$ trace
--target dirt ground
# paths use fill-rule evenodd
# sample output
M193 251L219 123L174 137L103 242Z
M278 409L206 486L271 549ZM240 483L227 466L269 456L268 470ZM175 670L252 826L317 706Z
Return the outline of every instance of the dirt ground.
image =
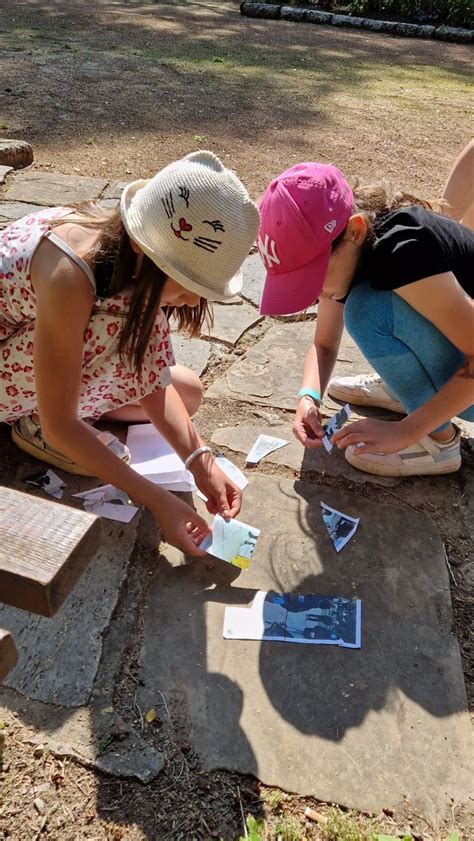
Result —
M329 28L240 18L236 2L141 3L123 0L0 0L0 78L0 134L30 141L35 150L35 168L124 180L150 176L165 163L195 148L211 148L236 170L256 198L274 174L301 158L330 161L365 180L386 177L426 197L439 195L454 157L467 140L470 122L469 84L472 52L468 46L393 38ZM374 830L444 841L451 829L459 829L467 840L474 827L453 802L451 820L438 831L409 809L373 817L340 813L332 807L263 787L258 781L226 772L203 773L186 737L186 724L176 712L170 725L160 720L147 730L147 739L166 754L165 771L150 785L112 779L32 747L30 730L13 714L4 723L5 745L0 806L0 838L18 841L46 838L56 841L129 841L220 838L231 841L244 835L243 814L267 819L265 838L298 841L302 838L362 841ZM433 481L411 479L393 490L358 486L357 492L425 511L438 523L451 566L455 629L461 647L468 691L472 688L473 669L469 646L469 591L472 574L468 488L473 476L466 459L461 473ZM142 595L147 569L157 562L156 541L144 514L144 543L136 548L127 585ZM221 422L231 425L253 414L253 407L242 404L206 401L199 417L205 435ZM132 650L114 699L125 720L138 726L129 704L137 681ZM214 352L204 382L210 383L235 357ZM307 804L327 815L329 823L304 822L302 815ZM261 327L241 339L239 350L258 340ZM2 454L10 452L3 441Z

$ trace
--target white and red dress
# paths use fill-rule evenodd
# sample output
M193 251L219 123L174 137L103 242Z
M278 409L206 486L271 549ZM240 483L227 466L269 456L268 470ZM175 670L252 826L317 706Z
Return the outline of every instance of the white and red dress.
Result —
M21 416L30 415L37 411L37 401L33 359L36 301L31 282L30 268L33 255L42 238L46 236L71 256L85 270L96 296L96 284L91 268L68 248L50 229L50 222L71 213L70 209L60 207L38 211L8 225L0 234L0 422L13 423ZM97 297L84 338L81 388L78 409L78 418L98 419L104 413L134 402L151 393L167 386L171 381L170 366L175 364L166 315L159 309L144 359L140 378L130 363L121 361L118 352L118 341L130 301L130 289L121 293L101 300Z

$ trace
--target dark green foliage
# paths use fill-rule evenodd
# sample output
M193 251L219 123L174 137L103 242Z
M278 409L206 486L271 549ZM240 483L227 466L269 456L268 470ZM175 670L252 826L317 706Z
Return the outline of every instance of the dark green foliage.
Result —
M392 16L399 15L404 18L408 18L417 23L427 23L436 25L444 23L454 26L473 27L473 9L472 0L350 0L348 6L351 12L356 15L388 15Z

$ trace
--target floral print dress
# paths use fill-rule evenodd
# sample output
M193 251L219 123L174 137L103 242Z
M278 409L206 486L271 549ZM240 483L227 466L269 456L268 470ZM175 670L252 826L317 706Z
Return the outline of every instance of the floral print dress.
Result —
M70 210L64 207L42 210L28 215L9 225L0 233L0 422L13 423L20 417L37 411L37 402L33 358L36 302L30 275L31 260L38 245L49 230L51 221L69 214ZM141 376L137 375L132 366L119 360L118 341L131 299L126 291L111 297L96 301L84 338L82 379L78 411L78 417L96 420L104 413L136 401L149 394L170 384L171 380L170 367L175 364L167 320L162 310L159 310L144 359Z

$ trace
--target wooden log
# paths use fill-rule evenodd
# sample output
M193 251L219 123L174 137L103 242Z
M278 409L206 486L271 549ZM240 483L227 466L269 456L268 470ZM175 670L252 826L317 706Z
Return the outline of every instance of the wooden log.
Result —
M0 602L49 617L55 613L70 592L90 561L99 545L100 519L90 513L7 488L0 488Z
M9 632L2 629L0 629L0 684L15 665L18 659L18 653L13 638Z

